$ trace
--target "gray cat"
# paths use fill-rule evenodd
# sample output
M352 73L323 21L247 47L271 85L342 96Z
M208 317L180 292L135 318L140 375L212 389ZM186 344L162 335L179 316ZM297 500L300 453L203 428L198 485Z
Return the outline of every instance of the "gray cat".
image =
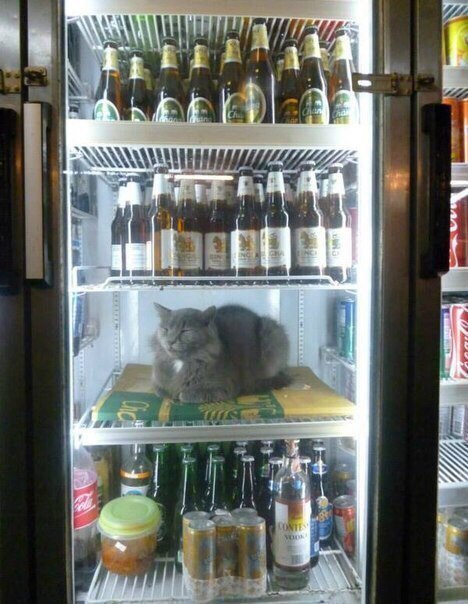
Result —
M243 394L250 394L288 385L291 380L286 371L289 348L288 338L283 327L273 319L259 315L239 305L228 305L217 308L213 306L203 311L188 308L173 311L155 303L161 322L152 339L152 345L155 355L153 367L153 383L157 394L183 402L209 402L228 399Z

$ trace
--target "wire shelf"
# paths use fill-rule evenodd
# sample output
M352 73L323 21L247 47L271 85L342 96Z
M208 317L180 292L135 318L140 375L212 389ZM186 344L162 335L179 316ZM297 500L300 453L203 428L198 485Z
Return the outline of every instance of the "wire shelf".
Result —
M75 70L70 61L67 61L68 87L68 93L69 101L74 102L91 102L91 92L90 85L83 82Z
M465 505L468 500L468 443L455 437L450 437L439 441L439 506L454 506Z
M443 9L443 22L446 23L450 19L465 15L468 15L468 2L465 0L448 0L444 2Z

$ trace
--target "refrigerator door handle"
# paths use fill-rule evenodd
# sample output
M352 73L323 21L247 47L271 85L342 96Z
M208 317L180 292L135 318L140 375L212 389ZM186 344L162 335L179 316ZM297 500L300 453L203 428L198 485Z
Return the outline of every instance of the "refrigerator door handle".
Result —
M450 219L451 149L451 106L439 103L435 103L422 106L422 131L429 137L428 154L428 179L427 183L428 199L428 233L427 252L422 255L421 260L420 272L422 278L432 278L440 276L449 271Z
M50 176L50 132L51 108L49 104L41 102L29 102L24 104L24 185L25 207L25 235L26 247L25 251L26 279L32 284L39 287L52 287L51 235L50 208L51 193L49 180Z

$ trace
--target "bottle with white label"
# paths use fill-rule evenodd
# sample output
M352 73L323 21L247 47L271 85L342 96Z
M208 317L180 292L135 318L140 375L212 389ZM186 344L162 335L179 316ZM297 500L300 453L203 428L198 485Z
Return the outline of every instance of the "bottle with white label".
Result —
M172 204L168 168L166 164L156 164L154 168L154 174L152 194L152 202L148 216L147 247L146 251L147 271L153 278L159 275L168 276L173 275L174 259L174 216L172 210Z
M334 164L329 168L328 179L329 190L327 207L326 226L327 264L326 274L339 283L344 283L350 279L352 263L352 242L351 219L345 204L345 191L341 164Z
M206 275L228 275L230 267L230 235L226 205L224 181L214 180L212 183L212 199L204 236L204 250L205 256L204 269Z
M142 193L140 183L140 178L138 174L130 174L127 181L126 194L127 197L122 230L122 244L125 249L125 255L122 275L132 278L146 275L146 253L147 231L147 223L144 208L142 204Z
M326 267L326 234L323 215L318 206L317 193L317 185L315 173L315 163L310 161L302 164L300 168L300 179L294 220L293 239L294 256L293 261L293 275L323 275Z
M116 277L122 276L123 262L122 230L124 213L126 202L126 189L127 179L123 177L118 180L118 195L117 208L111 226L111 276Z
M274 520L273 543L273 573L275 581L281 588L289 590L301 589L307 586L309 580L310 560L310 535L311 497L309 477L302 471L297 440L286 440L286 454L283 467L277 472L274 482Z
M231 234L231 266L235 276L254 276L260 274L260 221L255 206L255 199L253 177L253 172L251 168L247 167L241 167L239 173L239 179L237 199L238 206Z
M265 206L265 201L264 180L262 174L255 174L254 177L255 202L258 215L262 220L263 213Z
M291 268L291 232L290 219L287 208L283 175L283 165L281 161L269 162L265 210L262 220L260 239L261 239L261 265L264 273L269 276L288 276Z
M152 465L145 454L145 445L137 444L132 445L130 454L125 460L120 469L121 487L121 496L132 495L141 495L146 496L151 485L152 471Z
M203 236L202 219L196 201L195 187L193 178L193 174L184 174L187 178L181 179L179 198L177 208L177 231L174 236L174 269L179 276L198 276L202 274L203 264Z

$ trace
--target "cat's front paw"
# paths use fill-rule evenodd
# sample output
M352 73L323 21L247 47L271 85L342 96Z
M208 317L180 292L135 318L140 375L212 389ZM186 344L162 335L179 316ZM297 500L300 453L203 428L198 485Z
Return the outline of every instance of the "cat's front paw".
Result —
M186 403L200 403L205 402L204 393L200 391L189 390L185 390L180 392L178 396L178 401Z

